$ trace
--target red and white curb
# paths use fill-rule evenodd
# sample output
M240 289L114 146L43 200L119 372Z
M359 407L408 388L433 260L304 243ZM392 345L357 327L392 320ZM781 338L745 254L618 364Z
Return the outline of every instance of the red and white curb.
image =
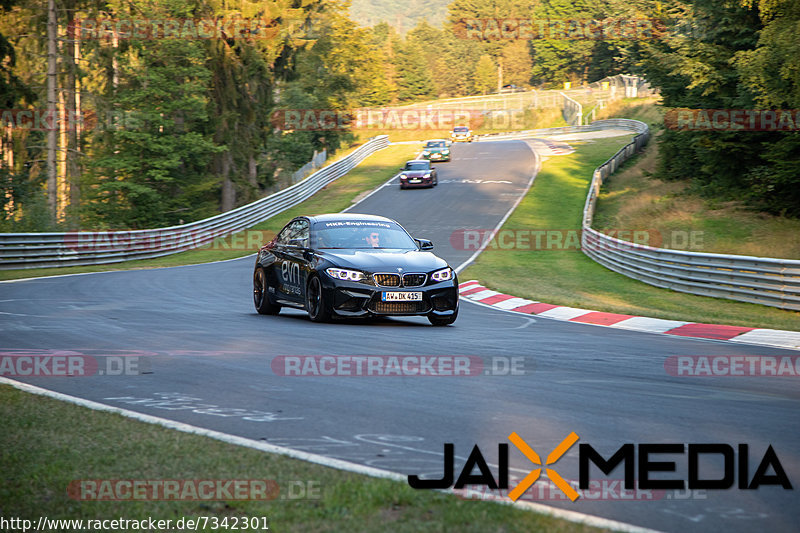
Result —
M567 321L639 331L697 338L720 340L800 350L800 332L746 327L697 323L595 311L543 303L512 296L488 289L475 280L459 284L460 297L503 310Z

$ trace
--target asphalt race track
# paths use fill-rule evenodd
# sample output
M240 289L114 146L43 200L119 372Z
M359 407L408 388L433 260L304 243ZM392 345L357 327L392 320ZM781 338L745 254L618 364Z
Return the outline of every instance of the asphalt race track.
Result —
M253 307L251 293L252 257L215 264L50 278L0 284L0 349L72 351L93 355L130 355L144 374L20 379L41 387L140 412L401 473L441 477L444 442L455 443L456 477L475 443L495 466L498 446L514 431L544 458L572 431L607 457L625 443L705 443L750 444L749 478L771 443L795 490L765 485L756 490L739 489L653 493L653 499L630 501L614 499L619 490L571 502L542 478L533 488L543 487L546 504L670 532L797 531L800 515L796 490L800 484L800 395L797 378L689 378L668 376L663 363L672 355L798 355L791 351L636 332L522 316L462 301L459 319L452 327L434 328L423 318L313 325L302 312L286 309L278 317L258 316ZM400 190L395 181L383 187L352 210L394 217L416 236L433 240L437 252L456 266L473 254L452 244L450 237L456 229L493 229L525 189L537 165L524 141L456 144L453 162L438 164L440 185L434 189ZM452 377L286 377L270 368L274 357L297 355L367 355L474 356L499 374ZM567 480L578 478L578 444L552 467ZM523 478L534 466L512 445L508 445L512 477ZM654 455L650 460L677 461L677 471L653 476L686 479L686 455ZM701 463L705 477L723 477L716 465ZM501 372L511 360L519 365L515 376ZM623 479L621 466L608 478Z

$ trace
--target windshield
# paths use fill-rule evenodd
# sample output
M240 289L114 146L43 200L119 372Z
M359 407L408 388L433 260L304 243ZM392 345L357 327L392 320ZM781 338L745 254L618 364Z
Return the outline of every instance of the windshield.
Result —
M321 222L315 225L315 229L312 235L312 247L319 249L389 249L417 250L416 242L398 225L390 222L372 221L337 221L333 222Z
M413 163L407 163L405 167L405 170L429 170L430 166L428 162L415 162Z
M441 148L446 147L446 145L444 141L431 141L427 143L425 147L428 148Z

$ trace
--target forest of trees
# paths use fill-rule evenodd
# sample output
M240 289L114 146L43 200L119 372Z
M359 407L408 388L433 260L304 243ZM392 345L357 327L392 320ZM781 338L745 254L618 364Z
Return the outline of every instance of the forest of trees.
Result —
M253 200L285 184L286 177L320 149L334 151L352 140L345 131L277 131L269 120L275 109L347 109L494 92L501 83L550 88L571 80L576 85L620 73L643 75L662 92L664 106L717 109L800 109L800 44L795 31L800 19L800 3L793 0L676 0L666 5L652 0L453 0L439 25L422 21L403 35L385 22L365 29L348 17L349 2L338 0L278 0L228 3L218 0L0 0L0 96L3 110L46 110L53 107L85 117L84 124L60 129L11 127L4 121L1 133L0 186L3 190L0 231L38 231L56 229L142 228L169 225L206 217ZM663 132L659 176L671 179L691 179L703 193L723 198L738 198L771 212L800 217L800 133L796 132ZM663 31L652 39L465 38L465 21L495 19L603 20L609 18L656 21ZM180 22L171 37L84 31L93 23L136 19ZM212 38L200 38L194 20L261 21L258 29L221 25ZM48 27L48 4L53 5L56 25Z
M649 81L660 89L664 106L698 109L800 110L800 41L797 30L800 25L800 3L795 0L742 0L722 2L715 0L695 0L691 2L675 2L671 9L660 14L666 20L678 21L687 31L668 33L664 38L647 42L640 53L639 70ZM800 131L795 131L735 132L665 131L660 140L660 163L657 175L661 178L690 180L703 195L724 200L742 200L754 207L771 213L800 218Z

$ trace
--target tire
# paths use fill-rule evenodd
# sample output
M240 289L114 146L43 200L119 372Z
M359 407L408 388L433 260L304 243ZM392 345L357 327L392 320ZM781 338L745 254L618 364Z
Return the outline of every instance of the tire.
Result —
M257 267L254 272L253 285L254 304L258 313L264 315L277 315L281 309L280 305L270 303L267 289L266 274L262 267Z
M458 309L451 316L445 317L437 317L431 314L428 315L428 319L432 325L438 327L445 326L453 324L456 320L458 315Z
M320 280L318 276L314 276L309 279L306 289L305 302L306 310L311 321L316 322L328 322L331 318L331 310L329 305L325 300Z

